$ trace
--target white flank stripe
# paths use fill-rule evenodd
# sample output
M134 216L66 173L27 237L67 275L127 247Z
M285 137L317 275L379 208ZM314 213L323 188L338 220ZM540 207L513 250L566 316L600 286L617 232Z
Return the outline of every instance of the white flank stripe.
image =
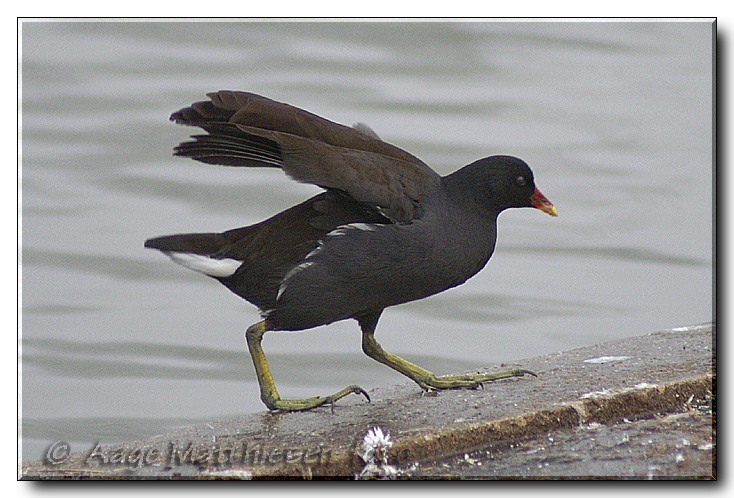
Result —
M346 235L348 230L375 231L376 225L373 224L357 222L358 223L354 223L338 226L337 228L326 234L326 237L341 236Z
M314 262L304 262L295 267L288 271L283 279L280 284L276 297L276 301L278 301L283 293L287 289L288 280L298 273L314 265Z
M309 259L316 255L323 250L323 241L319 241L317 247L311 251L305 256L304 261L308 260Z
M242 261L229 258L219 259L212 258L207 256L190 253L170 252L165 252L174 262L192 270L214 277L228 277L235 273L238 268L242 265Z

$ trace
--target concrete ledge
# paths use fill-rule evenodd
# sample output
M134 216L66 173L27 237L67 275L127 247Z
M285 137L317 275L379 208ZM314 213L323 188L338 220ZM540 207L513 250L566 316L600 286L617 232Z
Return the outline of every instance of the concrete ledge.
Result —
M711 399L716 390L714 370L715 324L679 328L521 361L517 364L538 374L538 378L526 377L487 384L483 390L454 390L425 395L412 383L371 391L372 403L366 403L356 396L343 399L334 409L324 408L304 413L259 413L181 429L161 436L115 445L101 446L85 453L51 455L59 462L41 461L24 462L19 470L20 479L174 479L351 478L363 471L365 463L358 455L366 432L377 426L390 435L393 445L386 449L389 463L402 477L421 478L419 462L438 459L500 442L526 441L590 424L613 425L669 413L695 410L696 404ZM712 478L716 439L708 422L697 429L711 444L701 469L693 469L689 477ZM519 462L517 472L504 468L502 476L534 477ZM496 477L487 466L487 473L470 477ZM454 477L470 476L459 469ZM579 472L585 477L595 476L586 472Z

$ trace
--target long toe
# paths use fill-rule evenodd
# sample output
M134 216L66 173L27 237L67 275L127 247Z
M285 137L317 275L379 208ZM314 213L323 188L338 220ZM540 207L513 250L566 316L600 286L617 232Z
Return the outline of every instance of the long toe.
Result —
M351 385L334 394L323 397L315 397L304 399L274 399L266 401L266 405L270 410L289 411L304 411L313 409L325 405L331 405L333 412L333 407L337 401L351 394L361 394L366 398L367 402L372 402L366 391L357 385Z

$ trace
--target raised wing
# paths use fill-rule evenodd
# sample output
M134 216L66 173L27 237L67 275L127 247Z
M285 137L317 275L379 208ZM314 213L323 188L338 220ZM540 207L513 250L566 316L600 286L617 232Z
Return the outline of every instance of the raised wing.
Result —
M358 202L369 205L394 222L408 223L422 214L421 202L440 182L439 175L413 155L378 138L371 130L360 127L353 128L338 124L301 109L247 92L222 91L208 94L210 101L199 102L173 113L171 119L177 123L200 127L209 134L192 136L192 141L184 142L175 148L175 155L190 157L205 163L233 166L258 167L280 167L295 180L346 193Z

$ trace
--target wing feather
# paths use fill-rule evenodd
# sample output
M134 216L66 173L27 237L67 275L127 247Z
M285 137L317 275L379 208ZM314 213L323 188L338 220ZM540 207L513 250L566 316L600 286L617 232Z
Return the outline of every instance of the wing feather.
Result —
M175 154L192 158L205 163L249 167L280 167L294 180L344 192L359 202L373 206L394 222L406 223L422 215L421 200L440 184L440 177L419 159L405 151L378 138L374 132L365 132L363 126L353 128L338 124L299 108L247 92L220 91L208 94L210 100L195 103L172 114L171 119L178 123L202 128L208 135L198 135L176 147Z

